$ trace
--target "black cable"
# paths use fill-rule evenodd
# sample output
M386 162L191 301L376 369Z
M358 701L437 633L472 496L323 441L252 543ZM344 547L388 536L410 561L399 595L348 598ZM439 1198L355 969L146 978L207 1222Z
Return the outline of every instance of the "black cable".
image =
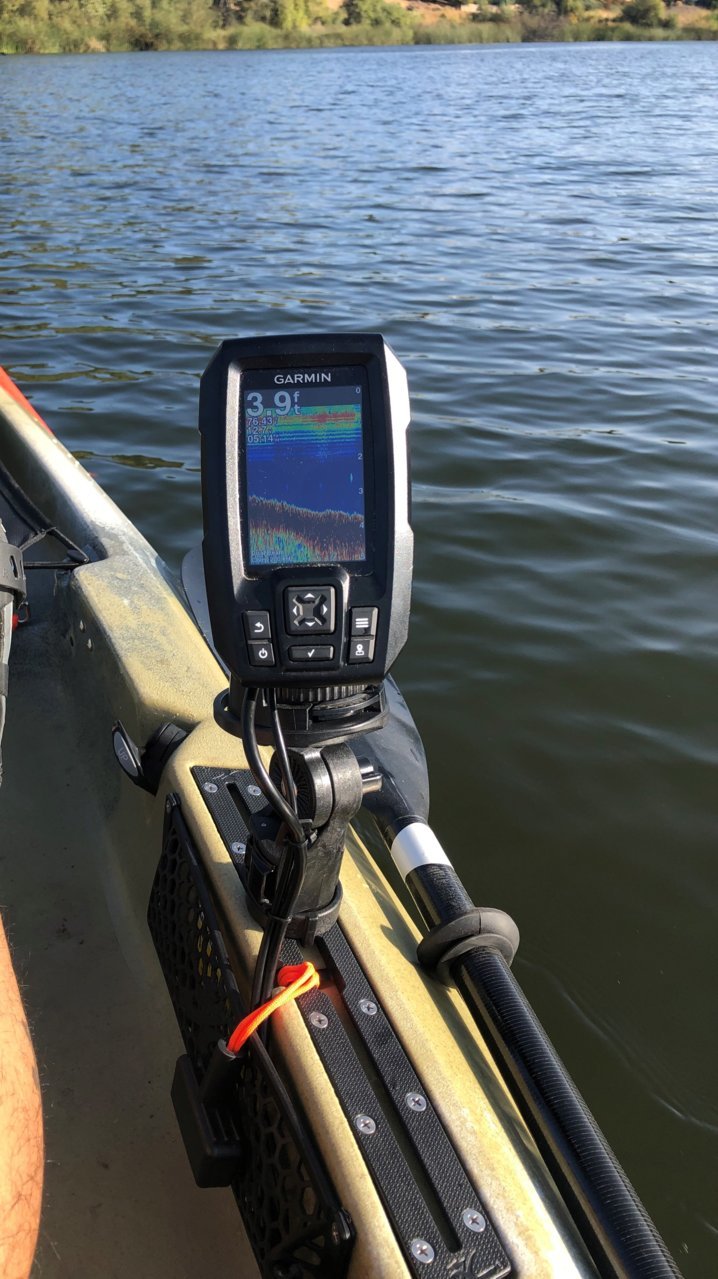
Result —
M277 759L279 763L283 779L286 799L298 817L297 791L292 772L282 730L276 698L276 691L271 687L267 692Z
M276 697L273 690L268 691L275 750L289 798L289 803L271 780L259 753L255 729L257 688L246 690L242 713L242 732L245 751L252 775L268 801L285 823L289 834L276 874L276 887L270 916L261 941L253 976L251 999L252 1008L258 1007L270 997L281 950L301 889L306 866L307 840L296 810L296 791L276 705Z
M256 1033L250 1039L250 1050L255 1054L259 1068L270 1080L276 1098L297 1148L301 1153L302 1160L321 1199L328 1207L334 1216L344 1216L341 1203L328 1176L320 1153L317 1148L314 1137L296 1107L286 1086L264 1044Z
M287 845L280 866L272 916L265 932L265 937L267 942L264 960L264 969L258 1002L264 1003L270 996L279 962L279 957L285 938L288 925L292 918L301 889L305 871L307 846L306 841L301 845Z
M267 925L260 949L253 988L259 1006L270 997L288 922L293 914L304 873L306 857L296 864L297 849L290 844L285 849L278 868L272 915ZM298 817L297 794L278 712L275 689L269 689L267 693L276 755L283 778L285 797ZM301 847L307 848L303 839Z
M255 781L271 805L282 819L289 827L296 843L301 843L304 839L304 833L296 814L271 780L259 753L255 730L256 701L259 689L255 688L247 688L242 709L242 739L249 766Z
M279 956L294 909L300 892L306 866L306 842L299 846L287 842L284 848L277 873L277 884L269 918L262 937L254 971L251 996L251 1007L255 1008L266 1002L270 996L279 960ZM267 1027L263 1026L258 1033L266 1032Z
M264 1002L261 994L265 979L267 950L269 942L269 931L267 926L263 932L257 956L253 973L250 1001L250 1010L256 1009ZM256 1033L261 1035L262 1027Z

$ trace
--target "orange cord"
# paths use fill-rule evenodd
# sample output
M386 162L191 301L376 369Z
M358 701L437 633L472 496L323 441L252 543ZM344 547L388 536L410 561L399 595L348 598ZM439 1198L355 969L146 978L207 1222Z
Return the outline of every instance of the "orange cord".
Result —
M277 984L283 988L268 1001L250 1013L236 1026L227 1043L228 1050L235 1054L240 1051L248 1039L267 1018L279 1008L306 993L310 990L319 986L319 975L313 964L308 961L298 965L287 965L280 970L277 976Z

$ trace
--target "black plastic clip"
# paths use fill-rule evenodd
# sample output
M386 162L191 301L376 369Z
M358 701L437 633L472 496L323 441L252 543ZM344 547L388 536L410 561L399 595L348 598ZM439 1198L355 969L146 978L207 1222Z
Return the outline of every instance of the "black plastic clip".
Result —
M518 948L520 937L517 925L506 912L495 908L473 908L452 921L435 926L419 944L417 954L420 964L428 971L434 973L445 984L452 985L451 967L457 959L471 951L483 947L499 952L510 967Z
M201 1082L198 1081L190 1056L184 1055L177 1060L171 1092L172 1099L179 1126L196 1184L202 1188L229 1186L240 1173L243 1153L242 1144L230 1118L230 1107L226 1105L237 1067L238 1055L229 1051L222 1039L216 1047Z
M133 783L153 795L157 795L163 770L172 754L187 736L186 730L171 722L160 725L150 738L144 749L140 749L131 737L121 721L117 719L112 727L112 740L115 756L120 766Z

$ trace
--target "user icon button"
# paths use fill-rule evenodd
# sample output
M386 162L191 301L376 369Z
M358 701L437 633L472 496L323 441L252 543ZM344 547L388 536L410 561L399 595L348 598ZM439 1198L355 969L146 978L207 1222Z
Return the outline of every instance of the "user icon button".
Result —
M374 653L375 641L373 637L367 638L351 638L349 645L349 652L348 659L349 663L357 663L368 662L373 659Z

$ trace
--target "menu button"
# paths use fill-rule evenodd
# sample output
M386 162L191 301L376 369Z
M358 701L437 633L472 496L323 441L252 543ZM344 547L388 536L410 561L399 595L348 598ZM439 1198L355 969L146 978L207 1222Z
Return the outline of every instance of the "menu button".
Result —
M351 635L355 637L373 637L376 635L378 612L378 607L355 607L351 609Z

